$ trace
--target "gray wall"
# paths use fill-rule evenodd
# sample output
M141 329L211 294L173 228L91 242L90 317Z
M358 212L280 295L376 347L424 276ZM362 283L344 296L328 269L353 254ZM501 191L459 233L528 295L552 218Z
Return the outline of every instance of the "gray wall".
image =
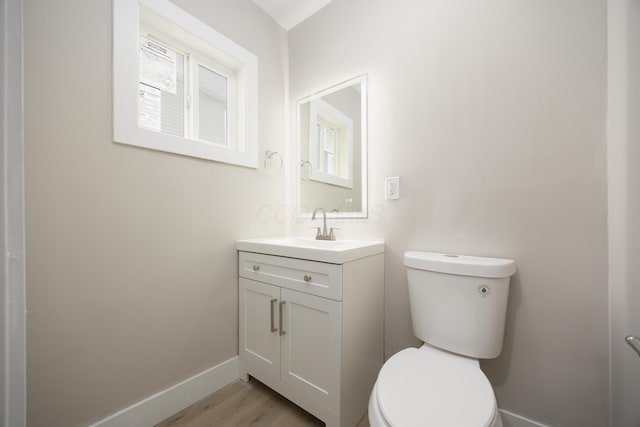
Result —
M282 234L284 224L258 218L259 207L284 199L283 173L276 174L112 143L112 1L65 0L48 2L25 0L25 153L26 187L28 424L33 427L86 425L237 355L237 276L235 239ZM284 110L286 54L286 33L249 0L181 0L176 3L259 57L260 158L266 149L284 150Z
M611 329L611 357L612 393L611 397L612 427L640 426L640 407L637 402L640 391L640 360L624 340L625 335L640 335L640 312L637 307L640 296L640 265L637 261L640 257L640 160L640 123L638 119L640 112L640 10L640 3L635 0L610 0L608 12L609 28L608 140L609 212L609 268Z
M369 73L370 219L342 223L341 237L382 238L386 240L386 356L418 343L411 331L402 252L414 249L516 258L519 271L512 283L505 348L500 358L482 364L495 388L500 407L557 426L601 426L607 424L607 258L604 134L606 67L606 2L593 0L543 2L526 0L448 1L337 0L290 33L290 102L318 89L363 73ZM308 223L282 223L283 216L259 214L277 210L285 199L283 173L275 174L115 144L111 140L111 1L45 1L25 0L25 158L28 327L27 331L28 415L30 426L82 425L101 418L237 354L237 286L234 241L238 238L281 234L285 228L299 235L309 234ZM287 70L286 34L249 0L178 0L179 5L259 56L260 149L284 150L284 101ZM382 193L384 176L400 175L402 199L385 203Z
M605 131L606 77L606 1L598 0L531 1L527 0L447 1L336 0L290 32L290 101L364 72L369 74L369 111L370 219L342 224L341 237L382 238L386 241L385 266L386 358L405 347L419 345L412 333L402 253L409 249L515 258L519 269L512 282L504 350L499 358L481 363L495 389L500 407L555 426L600 427L608 423L607 230ZM401 177L401 200L384 202L383 177L396 175ZM309 234L307 222L291 221L287 228L294 234Z

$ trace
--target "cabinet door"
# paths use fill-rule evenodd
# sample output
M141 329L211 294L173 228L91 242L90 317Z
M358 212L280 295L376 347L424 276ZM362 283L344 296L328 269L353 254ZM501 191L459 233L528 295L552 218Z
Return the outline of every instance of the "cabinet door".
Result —
M241 357L264 369L266 373L278 377L280 373L280 345L278 307L280 296L280 287L240 278L239 283L239 313L240 317L239 338L239 352Z
M317 402L335 411L339 410L341 339L341 302L331 300L282 288L281 298L285 305L283 313L283 334L281 338L281 379Z

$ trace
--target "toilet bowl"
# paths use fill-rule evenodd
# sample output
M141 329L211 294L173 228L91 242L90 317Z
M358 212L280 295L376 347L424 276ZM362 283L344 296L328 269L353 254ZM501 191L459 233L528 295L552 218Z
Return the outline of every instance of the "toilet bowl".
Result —
M411 348L400 351L387 361L380 372L369 401L368 414L371 427L503 427L492 388L487 378L480 369L478 360L458 355L425 344L419 349Z
M421 348L409 348L394 354L381 368L369 400L368 414L371 427L503 427L491 384L479 367L479 358L496 358L502 350L510 278L516 271L514 260L476 257L410 251L405 253L412 323L415 335L425 343Z

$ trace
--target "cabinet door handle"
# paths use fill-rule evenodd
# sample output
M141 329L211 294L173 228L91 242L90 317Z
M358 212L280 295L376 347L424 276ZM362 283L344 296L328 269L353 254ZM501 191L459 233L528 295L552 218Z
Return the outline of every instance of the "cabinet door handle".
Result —
M270 302L270 321L271 331L272 333L278 331L278 328L275 327L275 310L274 306L277 302L278 300L274 298Z
M304 277L303 277L305 282L310 282L312 279L311 275L304 275Z
M256 264L255 263L252 267L253 271L256 272L260 270L260 266Z
M283 327L283 316L285 301L281 301L279 304L279 322L280 330L279 335L281 336L286 334L286 332Z

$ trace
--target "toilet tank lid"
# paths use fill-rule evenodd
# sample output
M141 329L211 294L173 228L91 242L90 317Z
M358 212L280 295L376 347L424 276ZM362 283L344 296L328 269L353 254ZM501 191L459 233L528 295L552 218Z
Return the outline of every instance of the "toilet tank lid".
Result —
M459 275L492 278L502 278L512 276L516 271L516 266L515 261L510 259L492 258L427 252L415 251L407 251L404 255L404 263L407 267L429 271L436 272Z

